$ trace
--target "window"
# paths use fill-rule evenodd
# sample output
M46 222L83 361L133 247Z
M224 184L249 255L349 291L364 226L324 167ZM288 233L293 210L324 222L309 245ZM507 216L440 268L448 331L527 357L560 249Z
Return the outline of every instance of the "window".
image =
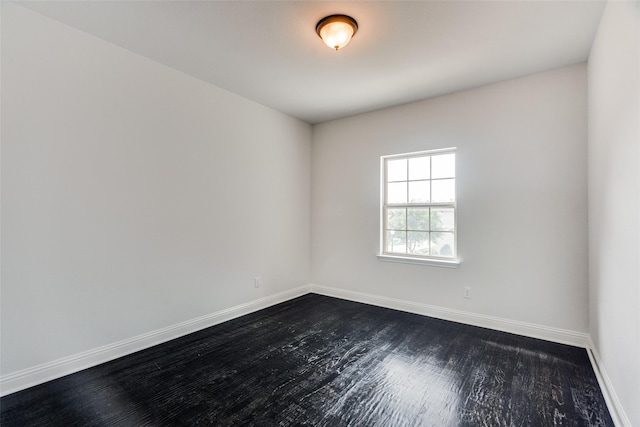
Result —
M380 254L381 258L396 258L413 261L433 261L457 265L456 229L455 149L438 150L382 157L381 249Z

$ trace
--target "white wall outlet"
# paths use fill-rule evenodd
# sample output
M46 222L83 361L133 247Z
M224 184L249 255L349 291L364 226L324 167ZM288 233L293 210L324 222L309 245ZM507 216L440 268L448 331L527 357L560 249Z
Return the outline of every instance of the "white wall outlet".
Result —
M471 287L464 287L463 290L463 297L467 299L471 299Z
M260 288L261 286L261 279L259 277L255 277L257 278L254 278L254 287L256 288Z

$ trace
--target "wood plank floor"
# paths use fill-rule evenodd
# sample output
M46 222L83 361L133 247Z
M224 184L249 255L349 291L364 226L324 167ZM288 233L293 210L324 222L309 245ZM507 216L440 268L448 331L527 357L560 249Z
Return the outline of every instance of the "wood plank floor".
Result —
M0 399L1 426L184 426L205 425L228 426L534 426L614 426L584 349L578 348L322 296L310 294L122 358Z

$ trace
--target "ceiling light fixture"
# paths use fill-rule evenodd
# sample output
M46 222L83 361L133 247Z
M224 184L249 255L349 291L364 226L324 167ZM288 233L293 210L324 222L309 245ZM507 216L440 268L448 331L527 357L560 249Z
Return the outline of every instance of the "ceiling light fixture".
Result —
M316 32L328 47L337 50L347 45L358 29L358 24L352 17L345 15L331 15L322 19L317 23Z

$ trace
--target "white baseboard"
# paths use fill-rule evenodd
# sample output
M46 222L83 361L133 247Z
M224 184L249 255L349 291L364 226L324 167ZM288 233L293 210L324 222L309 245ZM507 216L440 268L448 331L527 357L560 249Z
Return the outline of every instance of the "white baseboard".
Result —
M413 302L371 294L311 284L311 289L314 293L403 311L427 316L506 332L585 348L589 346L589 335L584 333L496 317L437 306Z
M615 425L619 427L631 427L632 425L624 410L605 368L601 358L593 342L590 337L589 342L589 347L587 351L590 359L597 379Z
M447 308L336 288L310 284L269 296L134 337L19 371L0 377L0 397L73 373L77 372L206 328L271 306L312 292L317 294L399 310L412 313L521 335L586 348L598 381L611 415L616 426L630 427L631 424L622 407L608 375L591 339L588 334Z
M226 309L117 342L42 364L0 377L0 396L4 396L44 382L86 369L185 335L271 306L309 293L311 288L309 284L297 288L252 301Z
M442 307L412 302L371 294L311 284L311 292L332 297L384 307L412 313L511 333L585 348L606 402L608 408L615 425L619 427L631 427L631 423L626 415L589 334L490 316Z

